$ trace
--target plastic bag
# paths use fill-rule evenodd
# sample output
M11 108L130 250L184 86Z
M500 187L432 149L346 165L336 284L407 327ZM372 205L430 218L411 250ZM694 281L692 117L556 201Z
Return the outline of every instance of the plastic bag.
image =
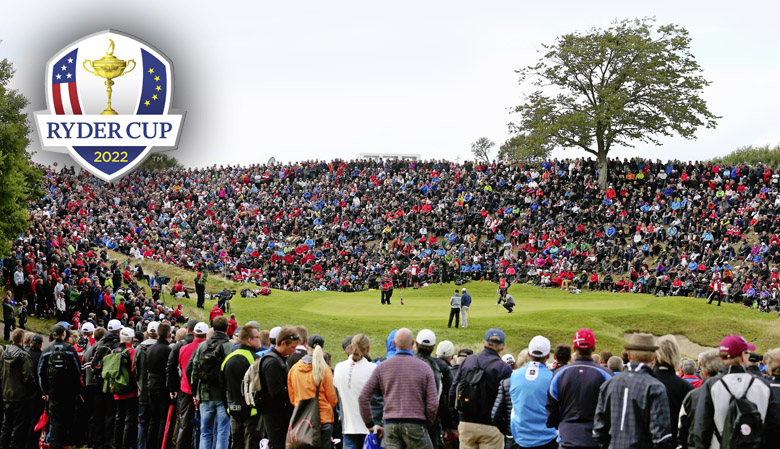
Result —
M380 449L377 436L373 433L368 433L364 441L363 448L364 449Z

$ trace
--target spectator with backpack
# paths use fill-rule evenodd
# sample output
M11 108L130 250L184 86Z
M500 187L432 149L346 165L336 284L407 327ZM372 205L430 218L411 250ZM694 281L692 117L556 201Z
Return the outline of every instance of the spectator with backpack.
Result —
M575 360L557 369L551 381L546 404L547 414L547 426L557 428L560 436L560 447L565 448L595 448L599 446L593 438L593 423L601 385L612 377L612 373L593 361L592 355L596 346L596 339L591 329L583 328L574 333L573 344L576 355Z
M448 395L452 384L452 375L449 369L447 362L432 356L436 341L436 337L433 331L426 329L422 329L418 334L416 338L416 346L417 348L416 357L424 362L432 369L439 398L439 404L437 414L433 425L428 428L429 434L432 442L435 448L440 447L442 440L442 427L452 428L451 415L449 412ZM445 417L441 415L446 415L447 421L443 421Z
M132 362L134 354L133 342L135 333L131 328L123 328L120 332L120 345L104 358L103 367L104 389L113 395L116 410L112 449L136 449L137 430L138 426L137 411L138 406L137 393Z
M397 349L395 354L378 365L365 385L359 396L360 414L370 433L376 432L378 437L383 438L383 445L388 448L405 447L410 449L433 448L427 429L435 420L439 402L433 372L424 362L416 358L412 352L414 341L413 333L408 328L401 328L396 332L393 340ZM375 426L370 405L371 398L376 393L381 393L384 399L384 408L383 413L384 427Z
M196 349L205 341L209 328L207 324L203 322L197 322L193 330L193 338L192 342L182 347L179 351L177 363L178 365L178 370L181 374L178 398L179 422L179 428L176 443L176 448L192 448L195 440L199 438L200 432L200 428L193 425L193 421L196 411L194 404L192 389L188 378L186 369Z
M289 397L287 381L288 373L287 358L295 352L296 348L301 341L301 336L296 328L292 326L284 326L279 330L273 347L264 355L260 364L260 383L262 387L258 395L260 406L261 418L270 449L285 449L285 440L293 408Z
M22 345L25 333L24 329L17 329L12 332L11 337L12 344L7 345L2 355L2 360L0 364L0 378L2 382L2 394L5 417L0 435L0 448L26 448L30 426L33 419L33 402L38 393L35 375L35 368L30 354L23 349Z
M231 427L231 449L253 449L259 447L259 436L257 430L259 416L256 408L246 404L242 389L242 382L247 371L257 358L256 352L260 348L259 329L257 325L246 323L238 333L239 346L226 356L221 366L224 377L227 401Z
M150 402L149 425L147 437L147 447L153 449L162 446L169 406L172 404L173 395L166 383L166 371L167 361L171 351L170 345L171 333L171 325L167 322L161 322L157 329L157 341L146 349L146 369L144 374L148 389Z
M486 333L484 339L484 349L478 354L470 355L463 361L455 376L449 395L449 403L458 411L459 423L458 427L461 449L471 449L481 447L487 447L499 449L504 447L504 437L500 429L493 425L491 413L498 391L498 386L501 381L510 377L512 370L500 357L500 352L505 348L505 334L501 329L491 328Z
M749 351L754 351L756 347L738 335L729 335L721 341L718 350L724 365L718 376L707 379L700 388L699 398L694 419L694 440L696 449L725 448L766 448L775 447L780 439L780 404L777 397L773 395L767 382L746 372L745 367L748 361Z
M233 348L233 344L225 333L228 326L228 319L223 314L213 319L213 335L196 349L188 365L186 371L194 397L194 404L200 415L200 441L199 448L204 449L227 449L230 442L230 420L225 407L226 398L224 384L221 374L222 363Z
M120 346L119 334L123 326L117 319L109 320L105 334L96 344L91 354L85 353L82 360L89 378L86 385L95 385L91 391L92 403L90 410L92 414L89 435L91 439L91 444L94 449L102 449L110 446L111 437L114 426L115 407L113 395L104 391L102 374L103 358Z
M62 449L70 443L69 432L73 424L74 413L80 386L80 367L78 363L77 354L73 346L66 342L67 331L65 327L59 324L52 327L52 336L54 340L42 353L38 368L38 374L40 385L40 389L47 404L49 418L50 434L49 442L51 449Z
M357 334L351 338L346 348L350 348L351 353L348 359L337 364L334 371L334 385L339 395L344 443L344 449L361 449L368 431L360 415L358 398L365 384L377 366L369 361L366 357L369 353L370 345L368 337L364 334Z

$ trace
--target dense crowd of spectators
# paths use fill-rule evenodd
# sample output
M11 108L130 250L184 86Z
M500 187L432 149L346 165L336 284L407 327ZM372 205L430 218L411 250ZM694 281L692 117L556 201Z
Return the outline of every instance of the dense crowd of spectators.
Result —
M545 161L535 165L433 161L313 161L285 164L197 169L137 170L113 186L74 169L47 170L43 185L46 196L30 205L31 227L14 245L12 254L3 262L5 281L18 301L27 298L36 313L56 309L56 295L97 287L101 292L81 301L118 303L111 288L118 280L143 279L131 267L113 265L105 249L114 249L137 260L154 260L204 272L219 272L238 281L252 282L279 289L355 291L378 287L382 275L391 276L396 287L439 282L506 279L510 282L532 282L542 285L681 295L718 296L768 310L777 303L780 256L778 174L776 168L637 160L611 160L608 189L597 188L597 162L586 159ZM78 307L100 315L101 308ZM131 284L132 295L144 294Z

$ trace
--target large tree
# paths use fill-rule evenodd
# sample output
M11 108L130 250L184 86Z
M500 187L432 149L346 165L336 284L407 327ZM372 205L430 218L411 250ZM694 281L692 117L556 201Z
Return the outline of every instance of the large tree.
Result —
M614 146L632 147L636 141L660 145L660 137L677 134L687 139L694 139L696 130L701 127L714 128L719 117L711 113L702 97L703 89L711 83L702 76L702 70L690 51L690 37L685 29L676 25L665 25L653 30L653 18L618 21L606 30L594 28L585 33L576 32L560 36L550 45L543 45L544 54L537 64L518 70L521 83L528 82L537 89L527 97L524 103L514 109L520 120L510 124L510 131L545 144L565 148L581 148L597 157L599 162L599 186L604 190L607 180L607 156Z
M29 102L20 92L7 87L14 73L12 65L6 58L0 61L0 258L8 255L12 242L24 232L29 226L28 214L29 200L40 193L38 187L42 177L40 171L31 165L27 148L29 141L30 126L26 114L22 112Z

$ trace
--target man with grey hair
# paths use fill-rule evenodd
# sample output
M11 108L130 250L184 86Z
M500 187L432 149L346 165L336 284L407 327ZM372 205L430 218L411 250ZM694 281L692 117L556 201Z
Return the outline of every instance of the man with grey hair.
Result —
M694 388L698 388L702 384L702 379L696 375L696 363L691 359L686 358L681 361L681 370L683 374L682 379L690 383Z
M624 366L623 359L619 356L612 356L607 360L607 365L608 369L614 373L615 375L619 374L623 372Z
M693 427L699 395L702 390L695 386L695 389L690 391L683 400L678 421L678 448L686 449L695 447L693 431ZM723 365L717 350L713 349L700 354L699 359L700 367L700 374L705 381L708 378L717 376L720 369ZM683 361L683 371L693 365L693 360L687 359ZM700 378L699 385L703 382ZM695 364L693 368L695 371Z

